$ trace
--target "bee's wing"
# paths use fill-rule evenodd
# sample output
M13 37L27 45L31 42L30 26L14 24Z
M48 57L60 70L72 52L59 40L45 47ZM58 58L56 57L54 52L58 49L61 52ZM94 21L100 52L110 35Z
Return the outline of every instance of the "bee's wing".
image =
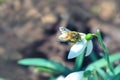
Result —
M70 30L64 27L60 27L59 29L61 33L65 33L70 31Z

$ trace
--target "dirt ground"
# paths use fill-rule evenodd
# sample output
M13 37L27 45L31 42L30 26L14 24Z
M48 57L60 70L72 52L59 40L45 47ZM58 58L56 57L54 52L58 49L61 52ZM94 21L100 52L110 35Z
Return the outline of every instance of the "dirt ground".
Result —
M57 39L58 35L61 33L57 30L60 26L64 26L72 30L88 33L90 32L95 33L98 28L102 31L105 43L109 49L111 54L120 51L120 35L119 37L120 31L120 0L67 0L4 0L6 1L2 0L0 2L0 77L2 77L6 79L7 80L38 80L36 79L32 79L31 74L32 76L32 72L28 69L30 68L26 67L17 64L17 61L22 58L33 57L39 57L46 58L60 62L65 65L71 68L72 68L73 64L73 62L66 59L67 58L67 54L70 48L70 45L64 43L60 43ZM101 50L97 47L93 50L97 53Z

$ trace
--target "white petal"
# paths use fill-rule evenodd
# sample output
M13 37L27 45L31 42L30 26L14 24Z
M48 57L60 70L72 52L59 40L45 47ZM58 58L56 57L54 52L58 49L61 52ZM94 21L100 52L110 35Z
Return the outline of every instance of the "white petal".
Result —
M76 43L72 46L68 55L68 59L71 59L76 57L83 53L83 52L85 49L87 45L87 41L85 40L81 41Z
M84 78L83 75L84 71L80 71L78 72L74 72L69 74L64 80L88 80L88 78Z
M64 76L61 76L57 77L57 79L55 80L64 80Z
M85 39L86 34L84 33L79 33L81 36L82 40L86 40Z
M93 49L93 45L92 40L91 40L87 42L87 46L86 55L85 56L91 55L89 54L91 53Z
M85 36L87 34L83 33L78 33L82 36Z

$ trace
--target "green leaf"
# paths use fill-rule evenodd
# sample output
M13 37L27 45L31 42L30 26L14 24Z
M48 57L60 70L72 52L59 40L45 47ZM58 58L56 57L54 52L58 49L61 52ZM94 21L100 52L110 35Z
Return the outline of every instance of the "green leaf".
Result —
M113 68L113 66L110 61L109 54L110 56L108 48L106 47L102 39L102 37L99 29L98 29L96 34L98 41L99 45L100 45L104 52L105 57L104 55L104 57L107 62L107 64L108 68L113 75L115 74Z
M61 73L68 74L70 71L71 70L61 64L50 60L48 60L41 58L26 58L28 59L23 59L18 61L18 64L29 66L34 66L38 68L38 70L42 70L48 72Z
M118 75L113 76L110 80L120 80L120 73L116 74Z
M83 75L84 77L88 77L91 76L92 72L90 71L85 71Z
M35 67L34 71L36 72L40 72L40 71L49 73L54 75L55 74L60 74L60 72L54 70L49 68L43 67Z
M116 74L120 73L120 64L114 69L115 73Z
M107 66L107 63L105 59L103 58L99 60L94 62L95 63L90 64L86 69L87 70L94 70L96 68L101 68ZM111 63L117 60L120 60L120 53L116 53L112 55L110 55L110 61Z
M94 80L93 77L94 76L90 76L89 78L88 76L88 80Z
M93 72L93 79L95 80L99 80L98 75L95 69Z
M93 62L97 61L98 59L95 53L92 51L92 52L89 57L90 57L90 58L92 61Z
M99 68L96 69L99 75L105 80L107 80L109 76L106 72L105 74L105 71Z

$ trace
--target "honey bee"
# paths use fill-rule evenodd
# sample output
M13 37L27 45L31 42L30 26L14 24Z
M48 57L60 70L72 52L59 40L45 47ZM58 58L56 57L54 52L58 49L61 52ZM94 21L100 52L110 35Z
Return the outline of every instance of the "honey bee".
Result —
M80 36L79 32L74 31L70 31L70 30L64 27L60 27L59 29L62 34L59 36L59 40L63 42L69 41L75 43L73 42L77 42L81 40L81 34Z

